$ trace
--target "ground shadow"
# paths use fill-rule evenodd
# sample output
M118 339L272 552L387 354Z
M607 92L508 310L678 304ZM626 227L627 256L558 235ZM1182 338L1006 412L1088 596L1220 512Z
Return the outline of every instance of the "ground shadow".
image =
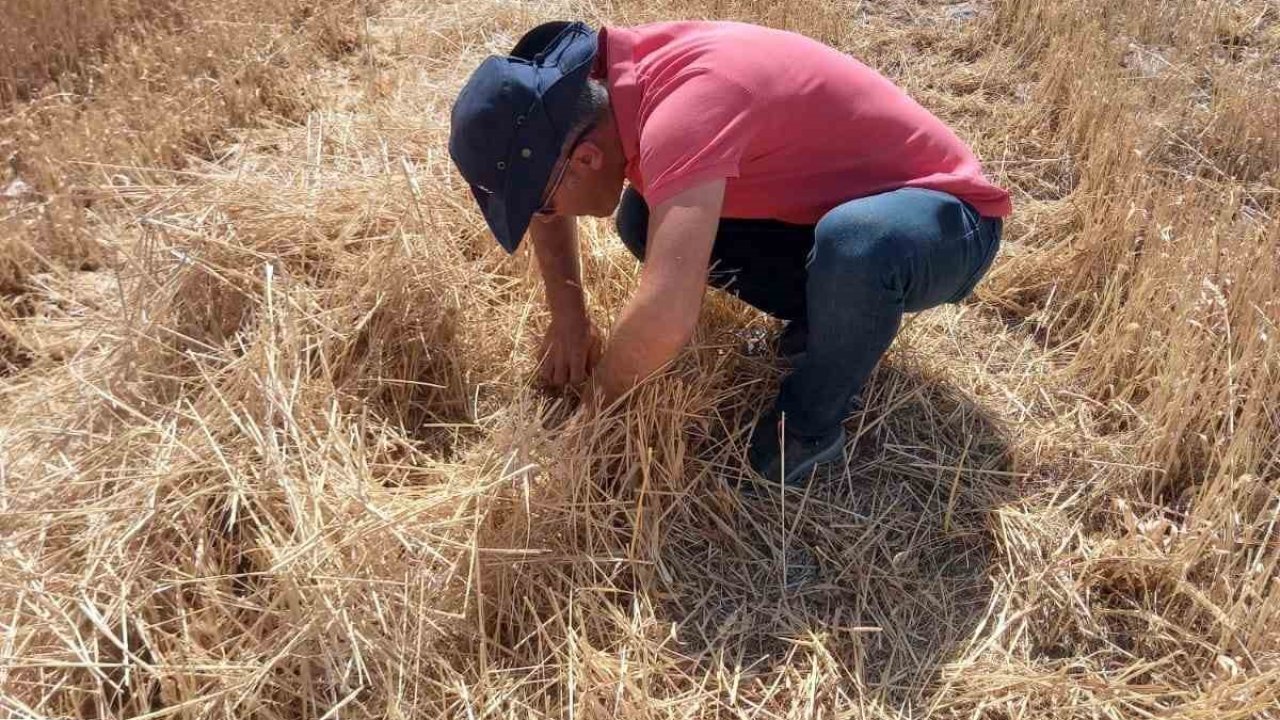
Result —
M796 652L811 654L818 637L824 662L837 664L839 672L824 672L824 682L840 683L840 696L872 699L908 714L928 698L943 664L957 658L983 616L991 595L988 567L993 551L988 519L990 510L1015 498L1017 491L1005 434L998 420L953 385L907 363L888 361L879 369L867 394L865 408L846 421L850 436L844 461L814 475L807 492L768 492L754 497L710 488L727 500L706 502L672 520L659 553L659 567L638 590L649 593L678 638L692 674L739 673L745 689L754 682L763 690L786 664L796 664ZM703 478L702 482L734 484L734 477ZM719 464L732 477L732 463Z

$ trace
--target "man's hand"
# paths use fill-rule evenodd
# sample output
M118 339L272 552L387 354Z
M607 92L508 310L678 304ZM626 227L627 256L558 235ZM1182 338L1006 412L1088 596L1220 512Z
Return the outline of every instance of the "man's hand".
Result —
M593 370L601 354L602 344L598 330L586 315L576 318L553 318L542 341L538 356L541 360L540 377L545 383L554 388L580 385Z
M547 219L538 218L529 226L540 271L544 279L547 301L552 320L540 347L541 377L544 382L555 388L579 384L591 373L601 352L599 334L589 318L582 288L575 218L558 216Z

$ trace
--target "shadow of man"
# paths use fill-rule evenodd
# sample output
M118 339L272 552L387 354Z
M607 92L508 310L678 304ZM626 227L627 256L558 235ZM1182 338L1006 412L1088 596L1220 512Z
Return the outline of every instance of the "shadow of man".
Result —
M658 614L673 624L691 675L733 675L738 702L763 701L782 672L820 662L825 668L815 695L873 700L906 711L926 701L941 666L958 655L981 621L991 594L987 570L992 551L987 514L1015 497L1017 484L1001 423L954 386L919 369L889 361L881 366L866 398L866 409L849 418L845 460L818 470L804 490L778 489L757 496L723 493L725 506L681 514L666 525L656 567L638 586L652 590Z

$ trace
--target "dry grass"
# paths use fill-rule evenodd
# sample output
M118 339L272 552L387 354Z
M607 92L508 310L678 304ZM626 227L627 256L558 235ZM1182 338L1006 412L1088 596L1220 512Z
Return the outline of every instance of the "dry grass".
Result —
M110 201L122 186L165 184L174 176L154 173L154 168L179 168L191 159L216 159L232 128L300 122L312 105L311 75L320 62L358 51L365 7L353 0L318 7L304 0L276 0L267 4L249 0L187 0L141 4L125 0L74 3L17 0L0 6L0 24L14 64L0 63L16 74L12 86L33 97L14 106L5 102L11 95L0 78L0 131L0 192L25 202L0 214L0 290L19 290L31 272L55 272L60 268L94 270L111 260L117 245L100 240L105 231L98 223L102 201Z
M310 15L301 0L237 5L172 4L187 23L131 34L84 62L68 42L28 75L73 67L0 119L18 156L3 181L32 187L0 202L5 294L0 310L0 706L16 717L726 717L1239 718L1280 716L1280 353L1277 92L1280 18L1268 2L1173 2L1128 8L1093 0L1006 0L966 17L935 1L835 5L813 1L532 7L514 3L385 2L366 24L364 5L338 5ZM776 386L779 365L759 345L772 323L722 296L709 301L694 348L634 397L625 415L559 430L568 409L531 387L532 349L546 315L527 255L507 259L486 234L442 147L452 95L482 54L507 47L532 22L570 13L609 23L692 15L751 19L806 32L868 59L958 128L1017 198L1007 249L976 301L914 318L877 374L842 467L817 479L808 494L743 498L728 489L743 472L744 429ZM591 309L607 322L635 281L636 267L604 224L588 226Z
M93 64L112 41L117 33L131 34L146 30L149 25L162 24L171 18L174 3L133 0L8 0L3 10L4 23L0 28L0 68L4 68L0 81L0 103L8 104L20 98L27 99L39 87Z

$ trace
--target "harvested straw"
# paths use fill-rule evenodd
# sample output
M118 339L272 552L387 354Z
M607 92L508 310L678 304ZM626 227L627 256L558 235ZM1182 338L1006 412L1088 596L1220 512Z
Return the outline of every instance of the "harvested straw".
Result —
M570 407L533 387L533 349L546 316L527 255L507 259L486 234L443 150L449 102L469 68L544 16L512 3L439 4L403 0L363 21L363 8L345 8L360 41L343 54L295 29L276 28L254 52L284 44L299 62L260 76L307 89L308 105L207 116L206 152L153 155L145 133L95 154L51 134L24 148L51 174L34 197L0 205L24 233L0 319L0 584L0 706L19 717L1166 717L1276 717L1280 679L1277 518L1280 514L1277 222L1275 104L1276 17L1261 3L1115 8L1085 0L975 5L976 19L934 3L891 3L839 13L822 3L706 3L677 13L751 19L808 32L878 65L961 130L1018 198L1007 251L974 302L915 317L876 374L841 467L819 474L807 492L741 497L745 429L776 387L780 366L759 344L772 324L724 295L710 298L693 347L617 414L560 428ZM606 323L634 283L637 268L603 224L585 223L591 311ZM73 138L139 87L122 79L86 99L83 116L51 127ZM629 23L677 12L626 3L584 13ZM18 127L39 109L38 99L6 121ZM64 217L46 207L78 197Z

